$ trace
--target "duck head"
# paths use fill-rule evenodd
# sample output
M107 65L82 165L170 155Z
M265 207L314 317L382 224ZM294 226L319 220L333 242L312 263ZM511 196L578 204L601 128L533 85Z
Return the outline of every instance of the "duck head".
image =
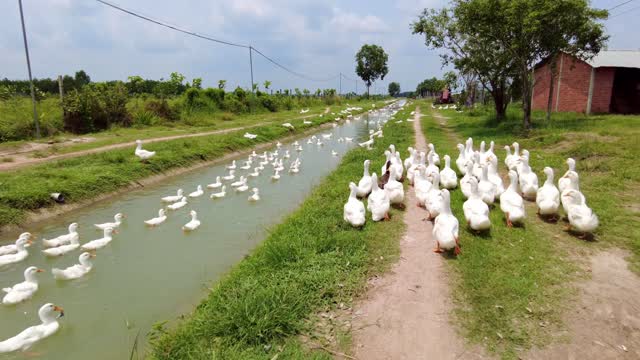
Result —
M43 324L48 324L54 322L59 318L64 316L64 311L62 308L51 303L47 303L40 308L38 312L39 317Z
M547 178L545 182L545 184L552 185L554 180L554 173L553 169L549 167L545 167L543 170L543 171Z
M45 271L34 266L32 266L27 268L24 272L24 277L27 282L37 283L36 274L40 273L45 272Z
M79 263L82 265L90 267L92 266L91 259L91 258L95 258L96 255L88 252L83 252L79 257Z

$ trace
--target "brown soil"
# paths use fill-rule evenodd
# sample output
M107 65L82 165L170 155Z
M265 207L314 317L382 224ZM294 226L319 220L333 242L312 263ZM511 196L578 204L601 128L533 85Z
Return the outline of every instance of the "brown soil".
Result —
M543 349L535 349L523 358L530 359L640 359L640 278L629 270L625 259L626 253L618 249L599 252L591 257L590 262L591 279L577 283L580 293L578 301L565 316L565 322L568 326L570 342L554 344Z
M129 142L108 145L96 148L73 152L62 154L56 154L45 157L33 157L34 153L39 152L45 152L49 150L54 146L59 146L62 144L57 144L29 143L21 148L0 152L0 157L6 157L12 161L0 162L0 171L13 170L42 163L71 158L108 151L109 150L131 147L135 147L135 141ZM155 138L145 139L144 143L152 143L187 138L229 133L236 131L248 129L268 124L273 122L262 122L256 124L240 127L188 134L175 135ZM96 139L91 138L81 138L77 139L72 139L72 143L66 143L62 146L72 145L78 142L89 142ZM301 120L316 116L318 114L313 114L296 118L295 120ZM330 108L328 106L323 113L327 114Z
M400 242L401 254L400 261L394 265L390 273L380 278L376 278L369 281L370 288L365 298L358 302L354 308L353 331L353 352L357 359L481 359L486 357L467 348L450 323L450 312L453 306L449 293L448 274L443 257L432 252L435 243L431 235L432 223L424 221L425 211L415 206L416 200L413 188L409 188L406 194L407 208L404 218L408 230ZM421 129L419 108L417 108L414 119L417 149L426 150L426 142Z

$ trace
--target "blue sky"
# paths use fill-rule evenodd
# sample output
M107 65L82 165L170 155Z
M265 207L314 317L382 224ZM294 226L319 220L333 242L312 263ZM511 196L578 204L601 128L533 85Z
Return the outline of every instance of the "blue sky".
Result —
M412 34L408 26L425 7L442 7L446 1L426 0L355 0L351 1L267 0L187 0L177 1L155 0L112 0L117 4L134 11L201 33L226 40L252 45L288 67L312 77L327 78L342 72L354 80L354 55L363 43L376 43L385 48L390 58L388 76L377 84L378 91L385 91L389 81L398 81L403 89L411 90L424 78L442 75L438 52L426 48L421 37ZM23 0L34 77L52 77L85 69L94 80L126 79L130 74L151 78L167 77L173 71L181 72L189 78L202 77L206 86L216 85L219 79L226 79L229 87L250 85L248 50L216 44L178 33L113 10L92 0ZM27 74L21 35L17 0L0 1L0 78L26 78ZM605 22L610 36L609 49L638 49L640 4L638 0L612 11L615 17ZM273 88L338 88L338 81L314 82L298 78L275 67L262 58L254 56L254 77L256 82L273 81ZM624 0L595 0L593 6L610 9ZM343 80L343 91L353 90L355 85L353 81Z

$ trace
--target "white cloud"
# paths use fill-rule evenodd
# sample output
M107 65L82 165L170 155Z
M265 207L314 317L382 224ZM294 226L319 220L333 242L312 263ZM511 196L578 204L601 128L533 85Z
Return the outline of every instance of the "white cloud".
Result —
M376 16L372 15L361 15L344 11L338 8L334 8L334 14L328 25L331 28L340 32L349 32L353 31L361 33L381 33L389 31L389 26L387 26L383 20Z

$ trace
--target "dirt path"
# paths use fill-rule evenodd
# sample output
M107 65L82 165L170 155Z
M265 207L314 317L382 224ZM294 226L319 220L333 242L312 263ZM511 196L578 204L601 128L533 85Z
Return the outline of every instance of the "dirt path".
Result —
M467 350L463 341L457 334L449 321L449 313L453 305L449 295L448 276L443 257L432 252L434 241L431 234L432 224L423 220L426 212L417 206L414 190L410 187L406 193L407 207L404 218L407 227L407 231L400 243L401 251L400 261L393 267L389 274L370 282L371 287L366 298L356 305L354 314L360 314L353 321L354 352L356 359L482 359L480 355ZM417 149L426 151L426 139L422 133L419 108L417 108L414 119Z
M100 153L110 150L135 147L135 141L120 143L79 151L62 154L53 155L42 158L31 157L35 151L41 151L46 150L51 146L47 144L30 143L27 151L16 150L11 152L0 153L0 156L10 156L13 161L9 162L0 162L0 171L14 170L47 162L72 158L90 154ZM145 139L143 140L145 144L186 138L199 137L220 134L224 134L236 131L244 130L277 122L277 120L272 121L262 122L245 126L197 133L176 135ZM291 120L301 120L316 116L318 114L313 114L296 118ZM322 114L327 114L330 109L328 106Z

